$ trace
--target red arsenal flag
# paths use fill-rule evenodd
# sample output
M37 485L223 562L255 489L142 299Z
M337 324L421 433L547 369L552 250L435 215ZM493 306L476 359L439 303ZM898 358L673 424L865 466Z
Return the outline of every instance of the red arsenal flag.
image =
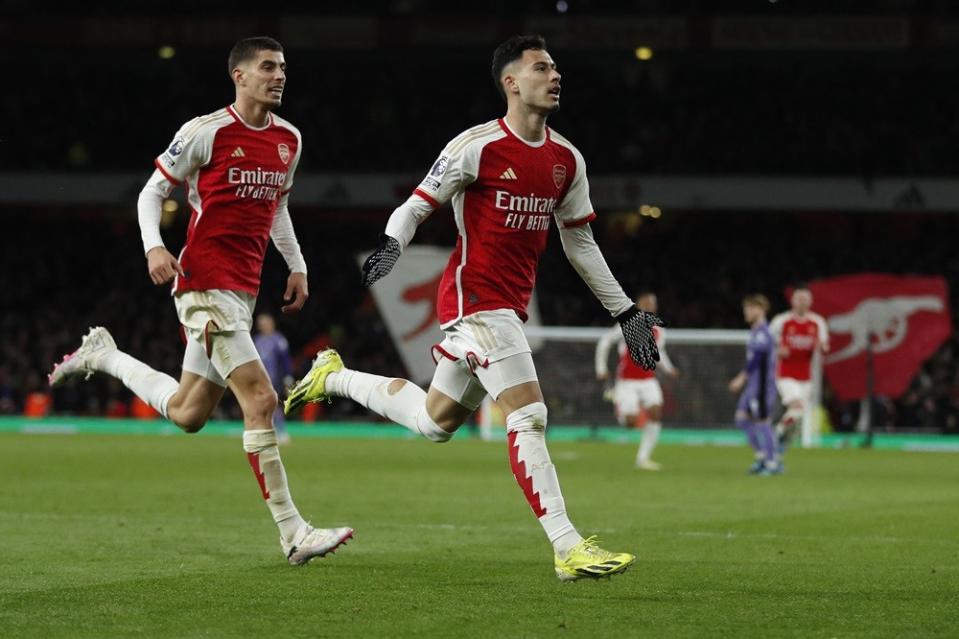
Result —
M896 398L904 393L926 359L930 357L951 334L951 319L947 284L944 278L887 275L883 274L859 274L814 281L809 287L814 297L813 309L827 319L832 350L825 358L825 375L839 398L846 401L863 398L867 392L867 345L871 345L874 375L874 390L876 394Z

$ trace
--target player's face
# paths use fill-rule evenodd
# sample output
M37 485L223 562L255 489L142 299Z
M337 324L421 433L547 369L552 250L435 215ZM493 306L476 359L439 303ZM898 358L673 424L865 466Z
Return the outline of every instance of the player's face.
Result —
M235 76L239 92L270 109L280 107L286 80L286 62L282 52L266 50L259 50L255 58L240 65Z
M805 289L798 289L793 294L791 298L791 306L793 311L799 314L804 314L810 310L812 303L812 295L810 291Z
M654 314L658 312L658 301L656 295L652 294L647 294L637 298L637 304L639 309L645 312Z
M760 319L763 312L762 307L752 304L743 304L743 314L745 322L750 325L755 324Z
M525 50L521 58L510 64L506 76L507 90L512 86L516 87L520 99L524 105L536 111L547 114L558 110L560 105L560 82L561 76L557 70L556 65L548 52L541 50Z

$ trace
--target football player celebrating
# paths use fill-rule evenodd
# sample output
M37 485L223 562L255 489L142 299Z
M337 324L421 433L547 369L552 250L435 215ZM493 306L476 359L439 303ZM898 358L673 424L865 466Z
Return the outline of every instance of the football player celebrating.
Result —
M612 275L591 233L589 222L594 219L582 155L569 141L545 125L548 116L560 106L561 76L541 36L515 36L494 51L491 73L497 89L508 105L506 116L464 131L449 142L412 196L392 213L379 247L363 264L364 284L371 285L388 274L424 219L451 200L458 232L457 242L439 286L437 315L446 338L433 348L437 366L428 393L407 380L383 377L347 369L333 349L318 354L309 373L291 391L285 407L288 412L305 403L345 396L435 442L447 442L488 393L507 417L509 456L513 474L554 549L556 575L562 580L601 577L623 572L636 560L632 554L602 550L592 537L584 539L570 521L546 444L547 409L523 327L539 261L554 218L559 226L563 248L569 260L610 314L619 320L631 357L643 367L653 369L659 357L652 330L661 321L636 307Z

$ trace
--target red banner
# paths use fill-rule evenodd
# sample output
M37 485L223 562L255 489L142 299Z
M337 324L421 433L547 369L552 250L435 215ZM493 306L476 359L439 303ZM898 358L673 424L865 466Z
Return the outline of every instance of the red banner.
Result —
M815 281L809 287L814 296L813 309L827 319L832 350L826 355L824 372L832 388L840 399L846 401L861 399L867 395L868 352L871 347L875 394L896 398L904 393L924 362L948 339L952 331L947 282L942 277L920 277L877 274L860 274Z

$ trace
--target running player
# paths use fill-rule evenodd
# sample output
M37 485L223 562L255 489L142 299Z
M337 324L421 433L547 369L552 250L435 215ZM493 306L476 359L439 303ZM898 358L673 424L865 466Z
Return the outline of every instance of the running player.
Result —
M253 339L255 347L272 383L273 388L279 396L284 393L293 380L292 373L292 360L287 339L283 334L277 331L275 318L269 313L259 313L255 318L257 332ZM292 441L286 428L285 415L278 402L273 415L273 422L277 435L278 443L282 445Z
M363 281L368 286L388 274L419 226L434 210L451 200L458 232L457 242L439 286L437 310L445 338L433 351L438 364L428 393L406 380L382 377L344 368L337 352L329 350L319 353L309 374L292 389L285 408L288 412L307 402L345 396L435 442L447 442L488 393L506 416L509 454L513 474L553 546L556 575L563 581L622 573L636 560L632 554L602 551L592 537L583 540L570 521L545 441L547 411L523 327L540 254L546 245L550 225L555 217L566 256L607 310L620 321L630 353L642 366L652 369L659 358L651 330L660 320L636 307L612 275L592 235L589 224L595 217L589 197L583 157L567 140L546 126L547 117L560 107L560 75L540 36L516 36L501 44L493 54L492 71L495 86L508 105L505 117L472 128L451 140L412 196L392 213L378 249L365 261Z
M778 392L785 411L776 429L780 446L787 446L794 435L797 425L801 423L807 406L811 400L811 378L813 357L817 349L823 353L829 352L829 336L826 322L823 317L811 311L813 296L807 285L798 285L791 295L791 310L775 316L770 324L770 330L777 344L778 363L776 380Z
M609 379L608 365L609 353L613 345L618 343L619 359L613 391L613 400L619 424L626 426L639 426L640 410L645 410L647 419L634 467L644 470L658 471L662 466L651 458L662 428L663 391L654 371L645 369L637 365L629 355L619 327L615 327L597 342L595 358L597 380L605 381ZM654 327L654 333L661 359L660 365L664 372L674 379L679 376L679 372L672 364L665 349L665 328ZM658 313L658 303L656 294L645 290L636 299L637 305L642 311L654 314Z
M306 269L286 203L302 148L299 130L271 112L280 106L286 80L286 65L281 45L271 37L239 40L229 55L228 69L235 86L236 100L232 105L185 123L167 149L155 161L156 169L138 197L138 214L150 278L157 286L173 281L174 302L187 339L180 382L120 351L106 328L92 328L77 351L65 357L49 376L52 387L71 377L103 372L117 378L152 407L190 434L202 429L229 385L244 414L243 446L263 496L280 531L282 551L291 565L300 565L334 550L352 536L352 528L321 529L310 526L300 515L291 498L271 418L279 400L251 339L252 318L266 246L271 238L291 270L286 287L284 312L300 311L308 296ZM180 184L185 183L192 212L186 242L178 260L165 247L159 231L162 201Z
M740 393L735 415L736 424L744 430L755 455L749 474L773 475L783 473L783 467L779 459L777 442L772 429L772 415L776 400L775 375L776 353L775 343L767 325L766 316L770 305L767 298L759 293L744 297L742 305L744 319L751 329L747 347L745 368L729 382L729 390L733 393Z

